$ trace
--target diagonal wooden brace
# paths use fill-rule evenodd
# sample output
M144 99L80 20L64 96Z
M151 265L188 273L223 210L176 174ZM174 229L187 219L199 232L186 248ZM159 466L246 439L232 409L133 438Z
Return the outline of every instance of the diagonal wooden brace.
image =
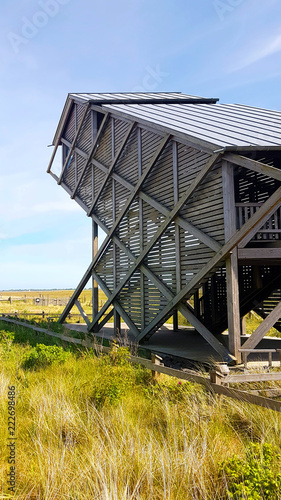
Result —
M138 341L145 337L149 333L159 324L164 320L168 313L178 306L181 301L192 294L194 290L200 287L200 283L221 263L240 242L245 237L250 233L252 229L259 225L261 219L265 216L275 207L280 203L281 187L279 187L255 214L244 224L240 230L235 233L221 249L197 274L175 297L175 298L166 305L153 320L139 335L137 339Z
M138 193L149 174L162 152L166 145L170 139L170 135L166 135L162 140L155 153L150 163L146 169L143 173L135 187L117 218L111 229L92 262L88 268L66 307L63 312L59 319L60 322L63 322L67 316L68 313L74 305L75 301L79 296L83 290L91 276L93 270L97 263L101 258L111 241L113 235L126 213L135 197Z
M148 244L137 259L122 281L114 291L111 296L101 309L96 317L92 322L91 327L95 325L98 321L127 282L159 239L168 227L178 214L181 209L204 179L222 154L218 153L211 156L204 167L188 188L165 220L160 226L154 237L150 240Z

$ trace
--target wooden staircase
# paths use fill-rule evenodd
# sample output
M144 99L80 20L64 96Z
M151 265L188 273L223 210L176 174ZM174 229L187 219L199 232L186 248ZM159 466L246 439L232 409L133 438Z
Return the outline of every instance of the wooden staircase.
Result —
M253 309L261 318L265 319L281 300L281 266L244 266L239 266L240 313L241 318ZM221 334L227 327L227 306L226 283L226 273L225 268L220 268L203 286L201 292L196 292L194 303L196 316L213 334ZM281 319L273 326L281 332Z
M280 301L281 303L281 288L277 288L279 289L274 290L269 297L256 307L254 309L255 312L264 319L268 316L273 309L277 306ZM275 323L274 328L281 332L281 318Z

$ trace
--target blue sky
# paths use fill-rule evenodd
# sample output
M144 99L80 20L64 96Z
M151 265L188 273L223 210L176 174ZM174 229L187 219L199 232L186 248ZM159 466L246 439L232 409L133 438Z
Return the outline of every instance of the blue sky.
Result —
M52 150L48 146L51 142L68 92L161 91L178 91L208 97L219 97L221 102L242 103L255 106L281 110L281 0L129 0L105 0L101 2L85 0L15 0L1 3L0 85L1 90L0 181L0 289L75 287L91 260L91 222L80 207L45 173Z

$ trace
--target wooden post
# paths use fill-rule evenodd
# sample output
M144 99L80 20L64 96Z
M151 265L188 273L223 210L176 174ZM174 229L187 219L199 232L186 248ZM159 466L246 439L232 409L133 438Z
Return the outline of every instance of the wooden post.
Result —
M227 301L228 331L229 348L230 352L235 356L237 363L241 363L241 355L239 351L241 347L241 336L239 294L238 273L238 251L236 246L226 260ZM233 165L223 160L222 165L223 195L224 205L224 215L225 237L226 242L232 237L236 230L235 196L234 191L234 186Z
M151 361L156 365L161 365L162 358L158 355L153 353L151 355ZM157 380L159 377L159 372L152 370L152 376L154 380Z
M173 316L173 329L175 332L179 331L178 320L178 311L174 311Z
M181 263L180 240L180 229L178 224L176 222L175 227L175 238L176 260L177 263L175 272L176 278L176 289L178 293L181 289ZM179 198L179 194L178 171L178 155L177 144L174 140L172 144L173 152L173 185L174 205L178 204ZM173 331L179 331L178 310L175 310L173 314Z
M272 352L269 352L268 355L269 364L269 368L273 367L272 366Z
M246 316L243 316L241 320L241 333L242 335L246 335Z
M120 335L121 337L121 321L120 314L116 311L118 310L114 309L114 334L116 335Z
M98 312L98 285L95 279L93 277L92 279L92 309L93 319L94 319ZM98 226L96 222L92 221L92 249L93 259L94 259L97 253L98 249Z
M220 373L215 370L210 370L209 375L210 373L210 382L214 384L221 385L222 379L224 376Z
M280 363L280 368L281 366L281 349L276 349L276 350L278 354L278 359Z

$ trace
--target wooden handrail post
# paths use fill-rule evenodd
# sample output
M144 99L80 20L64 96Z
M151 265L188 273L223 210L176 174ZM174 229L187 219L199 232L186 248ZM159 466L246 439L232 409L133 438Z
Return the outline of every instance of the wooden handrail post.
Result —
M154 353L152 353L151 356L151 361L156 365L161 365L162 357ZM159 372L152 370L152 376L154 380L157 380L159 377Z
M214 384L221 385L222 381L222 380L224 377L224 375L216 370L210 370L210 382Z

